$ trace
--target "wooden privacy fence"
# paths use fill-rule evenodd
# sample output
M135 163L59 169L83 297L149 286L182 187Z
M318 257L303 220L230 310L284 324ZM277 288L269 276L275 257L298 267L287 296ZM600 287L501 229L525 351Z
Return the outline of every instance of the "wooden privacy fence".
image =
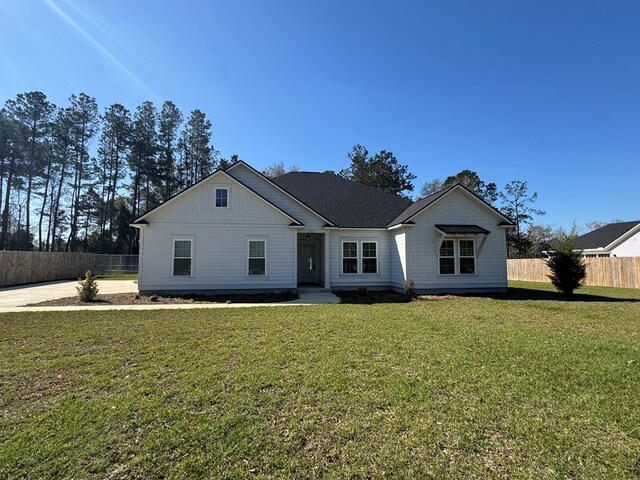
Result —
M606 257L602 258L584 258L587 266L587 274L584 285L630 288L640 288L640 257ZM551 282L547 276L550 273L544 259L508 259L507 264L508 280L515 280L545 282Z
M69 279L75 279L84 275L87 270L95 271L95 255L88 253L44 252L20 251L0 251L0 287L24 284Z

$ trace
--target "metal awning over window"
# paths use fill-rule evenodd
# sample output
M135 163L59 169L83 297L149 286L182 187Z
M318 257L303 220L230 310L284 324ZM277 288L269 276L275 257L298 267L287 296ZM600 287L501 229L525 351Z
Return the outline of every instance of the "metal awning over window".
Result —
M447 237L475 237L476 241L474 242L475 248L475 252L476 258L480 253L487 237L492 232L477 225L447 224L436 224L435 228L440 237L437 246L436 254L437 256L443 241Z
M435 228L442 233L449 235L454 235L458 234L465 235L471 235L482 234L487 235L491 232L477 225L471 225L449 224L436 224Z

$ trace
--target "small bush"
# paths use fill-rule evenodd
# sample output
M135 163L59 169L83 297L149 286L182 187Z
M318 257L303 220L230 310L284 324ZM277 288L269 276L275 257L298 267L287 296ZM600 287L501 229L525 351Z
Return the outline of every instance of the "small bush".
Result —
M368 296L368 292L367 287L358 287L357 290L358 295L362 297L366 297Z
M98 289L96 278L89 269L85 274L85 279L79 278L78 280L79 286L75 287L78 293L79 299L83 302L91 302L97 299Z
M410 299L414 298L415 294L415 283L412 279L408 279L406 280L405 280L403 285L406 296Z
M549 256L546 262L552 273L548 276L557 290L567 295L572 295L575 290L582 286L582 283L586 275L586 266L582 257L582 252L576 249L573 237L568 236L560 240L555 246L555 250L549 253Z

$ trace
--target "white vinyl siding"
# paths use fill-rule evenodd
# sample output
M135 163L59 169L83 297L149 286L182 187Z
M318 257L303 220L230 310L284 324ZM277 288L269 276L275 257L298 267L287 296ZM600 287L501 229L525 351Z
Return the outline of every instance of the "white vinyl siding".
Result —
M248 242L248 275L253 276L266 276L267 272L267 253L266 240L250 240Z
M406 260L406 245L405 240L406 234L403 228L402 230L396 230L391 232L390 256L391 270L391 285L396 288L403 288L405 279L407 279L406 274L407 269Z
M273 185L267 180L240 163L239 164L232 169L228 173L235 178L279 207L294 217L299 221L304 224L306 229L321 231L327 221L321 218L310 210Z
M505 230L497 225L504 220L488 207L482 205L468 193L455 189L413 218L415 225L405 229L406 267L406 278L414 281L416 290L421 291L461 291L468 289L502 290L507 287ZM473 239L475 252L474 265L475 274L440 274L440 248L441 236L435 229L436 224L478 225L490 231L484 240L482 235L466 237L461 239ZM445 237L445 240L458 240L458 238ZM461 268L457 261L456 269Z
M173 241L173 267L172 272L173 276L191 277L193 271L192 267L193 247L193 243L192 239L175 238Z

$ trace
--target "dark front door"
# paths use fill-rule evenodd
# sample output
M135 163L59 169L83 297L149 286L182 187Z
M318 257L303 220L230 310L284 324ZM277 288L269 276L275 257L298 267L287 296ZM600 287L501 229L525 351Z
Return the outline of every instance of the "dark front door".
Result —
M316 283L316 249L314 244L306 244L304 245L299 245L298 252L298 283Z

